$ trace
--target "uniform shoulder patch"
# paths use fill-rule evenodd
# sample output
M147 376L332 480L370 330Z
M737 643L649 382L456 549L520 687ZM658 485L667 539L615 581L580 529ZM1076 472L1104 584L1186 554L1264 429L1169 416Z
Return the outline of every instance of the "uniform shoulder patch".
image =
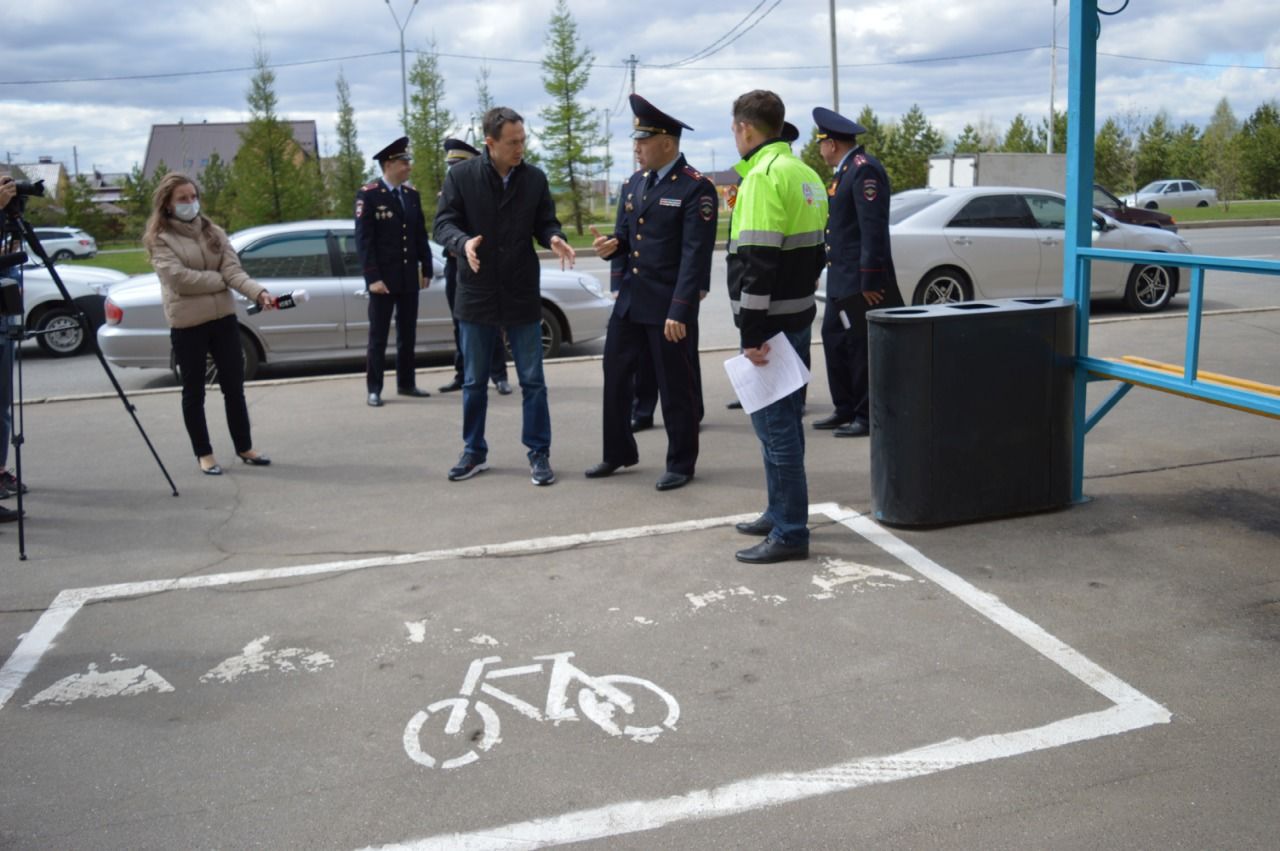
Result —
M683 168L684 173L696 180L700 180L704 178L701 172L689 165L685 165Z
M853 162L855 166L862 166L868 164L868 158L864 154L858 153L860 154L855 154Z
M699 200L698 212L701 219L706 222L710 222L715 218L716 208L716 199L711 195L703 195Z
M373 181L361 187L361 191L367 191L372 190L378 188L380 184L379 181Z

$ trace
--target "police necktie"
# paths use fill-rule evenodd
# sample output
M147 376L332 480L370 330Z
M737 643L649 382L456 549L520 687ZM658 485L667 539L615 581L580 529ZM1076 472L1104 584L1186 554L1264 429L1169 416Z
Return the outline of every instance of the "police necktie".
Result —
M650 171L646 180L645 189L646 193L650 189L654 187L657 181L657 173L655 169L654 171Z

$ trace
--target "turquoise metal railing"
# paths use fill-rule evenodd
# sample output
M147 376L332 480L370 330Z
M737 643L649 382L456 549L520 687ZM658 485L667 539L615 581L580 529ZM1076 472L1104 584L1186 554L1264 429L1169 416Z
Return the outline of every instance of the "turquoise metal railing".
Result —
M1101 27L1097 0L1073 0L1070 16L1070 64L1068 101L1067 220L1064 250L1063 296L1077 303L1073 430L1072 499L1078 502L1083 498L1084 435L1122 398L1135 383L1268 416L1280 416L1280 399L1266 393L1199 379L1199 356L1206 270L1274 275L1280 275L1280 262L1092 248L1092 202L1096 77L1096 39ZM1188 269L1190 299L1182 376L1089 356L1089 306L1091 263L1095 260L1151 263ZM1092 415L1086 415L1087 382L1101 379L1125 382Z

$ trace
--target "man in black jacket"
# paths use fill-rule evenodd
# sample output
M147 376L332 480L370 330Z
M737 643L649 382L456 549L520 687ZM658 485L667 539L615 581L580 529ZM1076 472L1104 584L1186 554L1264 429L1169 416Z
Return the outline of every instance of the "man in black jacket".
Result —
M505 326L522 392L523 414L522 441L527 448L533 484L550 485L556 480L549 461L551 426L542 364L540 266L532 240L554 251L564 265L572 266L576 254L563 236L544 172L523 162L526 135L522 117L507 107L490 109L483 118L486 150L480 156L455 165L447 173L438 204L434 232L440 244L466 262L459 264L454 312L459 324L464 361L463 412L464 451L447 476L452 481L465 480L489 468L484 433L487 404L487 383L494 340Z

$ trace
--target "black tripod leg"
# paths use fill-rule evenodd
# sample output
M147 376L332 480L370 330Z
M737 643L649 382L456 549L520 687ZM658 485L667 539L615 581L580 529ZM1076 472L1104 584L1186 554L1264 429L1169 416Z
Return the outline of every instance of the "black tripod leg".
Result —
M83 330L89 337L93 344L93 350L122 403L129 414L170 487L173 497L179 496L179 492L137 416L135 407L129 400L99 348L87 316L71 298L30 224L24 219L18 219L23 230L27 243L44 263L63 298L75 313Z

